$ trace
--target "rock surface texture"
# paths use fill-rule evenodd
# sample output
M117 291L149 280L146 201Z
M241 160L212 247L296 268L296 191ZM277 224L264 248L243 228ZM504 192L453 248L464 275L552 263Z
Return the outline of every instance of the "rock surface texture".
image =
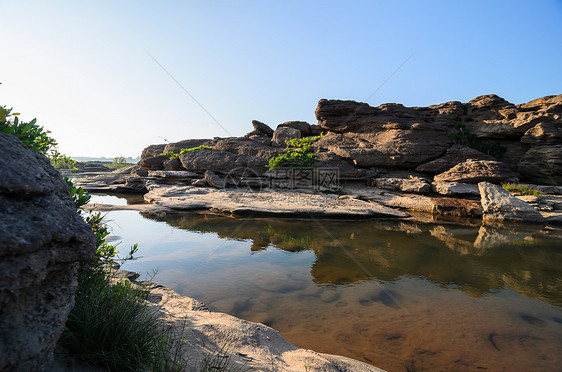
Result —
M65 183L43 155L28 149L13 136L0 133L0 145L2 152L0 159L0 273L0 365L0 371L42 371L50 361L57 341L62 332L67 317L74 303L74 293L77 286L76 275L80 262L88 260L95 253L94 237L89 227L77 213Z
M478 184L481 195L481 202L483 210L483 221L516 222L541 223L545 223L545 219L534 207L512 195L500 186L487 182L482 182Z

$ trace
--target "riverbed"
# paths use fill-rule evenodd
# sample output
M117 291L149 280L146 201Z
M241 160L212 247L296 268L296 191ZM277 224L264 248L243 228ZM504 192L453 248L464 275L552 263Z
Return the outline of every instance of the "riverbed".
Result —
M323 352L351 357L390 371L447 370L557 370L562 362L562 230L553 227L541 228L530 226L482 226L477 222L452 223L439 222L426 223L373 219L356 221L253 218L236 218L208 213L179 214L126 211L113 211L106 214L112 228L111 239L121 242L119 248L124 255L132 244L139 243L139 259L125 264L123 268L152 277L154 281L205 303L210 309L271 326L297 346ZM93 203L127 204L124 197L94 195ZM129 199L129 203L141 202L137 199Z

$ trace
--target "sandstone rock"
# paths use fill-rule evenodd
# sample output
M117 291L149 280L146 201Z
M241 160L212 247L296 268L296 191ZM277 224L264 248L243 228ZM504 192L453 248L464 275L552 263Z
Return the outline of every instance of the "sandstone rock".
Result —
M476 161L468 160L468 161L458 164L449 170L434 177L435 182L453 182L476 183L484 181L500 183L498 182L518 182L516 175L506 166L502 163L497 161L484 160Z
M226 138L217 141L213 147L213 148L217 150L230 152L236 154L240 154L268 159L284 151L278 148L273 148L256 139L250 138Z
M546 145L533 147L524 155L519 164L519 171L522 177L534 183L539 183L547 185L562 185L562 145Z
M480 192L478 186L474 184L454 182L432 182L432 191L444 195L472 195L479 196Z
M50 363L56 343L62 332L68 315L74 304L74 293L77 287L76 275L80 263L92 258L95 250L93 233L77 213L65 183L43 155L28 149L12 135L0 133L0 145L2 152L0 159L0 274L0 371L42 371Z
M539 123L532 128L527 131L521 139L522 143L537 145L554 144L558 144L562 143L562 131L555 126L551 124L545 123Z
M147 175L148 177L164 179L175 180L186 180L194 178L199 178L200 176L194 172L184 171L149 171Z
M275 130L272 139L273 144L280 147L286 147L286 141L297 138L301 138L301 132L297 129L292 128L288 127L280 127Z
M184 168L190 171L203 173L207 170L212 170L216 172L228 173L239 168L241 169L248 168L261 175L265 172L266 168L267 160L263 158L240 154L236 154L224 151L214 150L198 150L188 152L179 156L179 158Z
M192 181L191 185L195 187L205 187L210 186L206 183L208 182L204 179L197 179Z
M143 150L141 155L141 159L157 156L162 153L164 152L164 148L166 147L166 144L158 144L154 145L151 145L147 147Z
M469 159L478 160L496 160L491 156L483 153L475 149L461 145L455 144L447 150L444 156L421 165L415 169L418 171L436 174L444 172L456 165Z
M487 182L479 182L478 186L480 190L481 198L481 203L483 210L483 221L516 222L544 223L545 221L541 214L530 205L512 195L500 186Z
M256 120L252 120L252 124L256 133L256 134L267 137L272 137L274 132L274 130L266 124Z
M301 121L289 121L278 125L277 129L278 128L287 127L299 130L300 131L302 136L308 136L312 135L311 127L309 123Z
M158 156L142 158L139 162L138 164L143 168L150 170L164 170L165 167L164 164L165 161L169 160L169 157L166 155L158 155Z
M180 171L184 168L183 167L178 159L168 159L163 162L164 170L169 171Z
M350 159L359 167L395 167L412 168L441 156L445 153L451 142L447 135L445 130L437 130L429 125L424 127L420 125L409 130L395 129L386 130L375 133L329 133L315 143L314 146L326 149L344 158Z
M209 186L221 189L225 187L225 181L222 179L212 171L211 170L207 170L204 175L204 179Z
M348 162L344 160L339 156L330 152L323 151L316 153L316 160L313 166L316 168L333 169L338 169L338 176L340 180L344 180L361 179L365 177L365 173L360 170L356 168Z
M204 139L189 139L181 141L167 144L162 152L171 152L178 153L183 149L188 149L201 146L213 146L215 141L216 140Z
M427 193L432 189L428 181L418 177L404 178L390 178L386 177L384 178L377 178L373 180L374 185L380 189L393 190L398 190L403 192L412 193Z

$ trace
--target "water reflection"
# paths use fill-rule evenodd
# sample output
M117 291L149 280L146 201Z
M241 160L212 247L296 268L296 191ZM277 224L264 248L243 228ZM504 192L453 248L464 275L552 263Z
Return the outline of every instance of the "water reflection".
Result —
M468 227L456 225L424 224L377 220L343 221L323 220L321 229L316 221L305 220L259 219L239 219L210 214L191 214L187 215L154 213L143 213L144 217L165 222L170 225L202 233L216 233L220 238L251 241L250 251L257 252L272 247L289 252L314 251L315 259L310 269L313 282L319 286L348 286L367 281L395 282L404 277L422 278L443 287L457 289L470 296L478 297L507 288L524 295L557 306L562 305L562 252L561 248L562 234L560 230L549 228L539 230L522 226L513 227L491 226ZM375 301L392 304L388 298L376 298Z

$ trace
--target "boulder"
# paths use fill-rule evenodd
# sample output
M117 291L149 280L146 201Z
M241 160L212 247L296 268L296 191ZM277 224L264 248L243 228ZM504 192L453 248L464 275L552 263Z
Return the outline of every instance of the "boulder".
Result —
M165 168L164 162L169 160L169 157L166 155L157 155L157 156L142 158L141 159L138 164L141 167L150 170L164 170Z
M183 149L188 149L201 146L213 146L215 141L210 139L188 139L177 142L167 144L162 152L171 152L178 153Z
M252 124L254 128L254 132L257 136L258 135L271 138L273 136L274 130L266 124L257 120L252 120Z
M477 161L473 160L468 160L455 166L447 171L435 176L434 179L437 182L452 182L477 183L485 181L498 183L501 182L519 182L514 172L510 170L503 162L487 160L481 160Z
M532 147L522 158L518 168L522 177L534 183L538 183L546 185L562 185L562 145L548 145Z
M431 187L430 183L426 180L418 177L402 178L397 178L386 177L382 178L377 178L373 180L373 185L381 189L392 190L390 191L398 190L403 192L412 193L427 193L431 191Z
M365 173L355 167L347 161L346 161L339 156L330 152L325 151L321 151L316 154L316 160L313 166L318 169L337 169L339 180L346 180L361 179L365 177Z
M240 154L268 159L284 151L278 148L273 148L256 139L250 138L234 138L227 138L218 140L213 147L213 148L217 150L230 152L236 154Z
M204 179L209 186L221 189L225 187L225 181L222 179L212 171L211 170L207 170L204 175Z
M74 304L74 293L77 287L77 271L81 263L92 258L95 251L95 239L91 230L78 214L72 201L67 186L57 171L53 169L45 156L30 150L12 135L0 133L0 145L2 152L0 159L0 278L0 371L44 371L49 364L58 339L62 333L68 315Z
M169 160L164 160L163 165L165 171L179 171L183 170L183 167L181 163L178 159L167 159Z
M362 167L389 167L412 168L442 156L449 147L451 142L445 130L438 130L430 126L419 125L407 130L399 129L391 129L380 131L376 133L329 133L319 140L315 142L314 146L328 150L345 159L349 159L356 165Z
M312 135L312 132L310 124L306 122L300 121L290 121L279 124L277 128L287 127L296 129L300 131L302 136L308 136Z
M141 157L141 159L157 156L162 153L164 152L164 148L166 147L166 144L158 144L154 145L151 145L142 150Z
M421 165L416 168L417 171L435 174L441 173L446 171L458 164L467 161L468 159L479 160L495 160L495 158L489 155L483 153L475 149L461 145L455 144L447 150L444 156Z
M288 127L278 127L274 132L272 139L273 144L279 147L286 147L286 141L297 138L301 138L301 132L297 129L292 128Z
M551 124L545 123L539 123L532 128L527 131L521 139L521 142L527 144L537 145L562 144L562 130Z
M483 221L487 222L491 221L504 222L533 223L545 223L545 220L537 210L525 202L512 195L500 186L487 182L480 182L478 185L481 196L481 203L483 210Z
M253 170L256 174L261 175L265 172L266 168L267 160L264 158L216 150L194 150L178 156L184 168L189 171L203 173L208 170L212 170L215 172L228 173L239 169L242 171L247 168Z

